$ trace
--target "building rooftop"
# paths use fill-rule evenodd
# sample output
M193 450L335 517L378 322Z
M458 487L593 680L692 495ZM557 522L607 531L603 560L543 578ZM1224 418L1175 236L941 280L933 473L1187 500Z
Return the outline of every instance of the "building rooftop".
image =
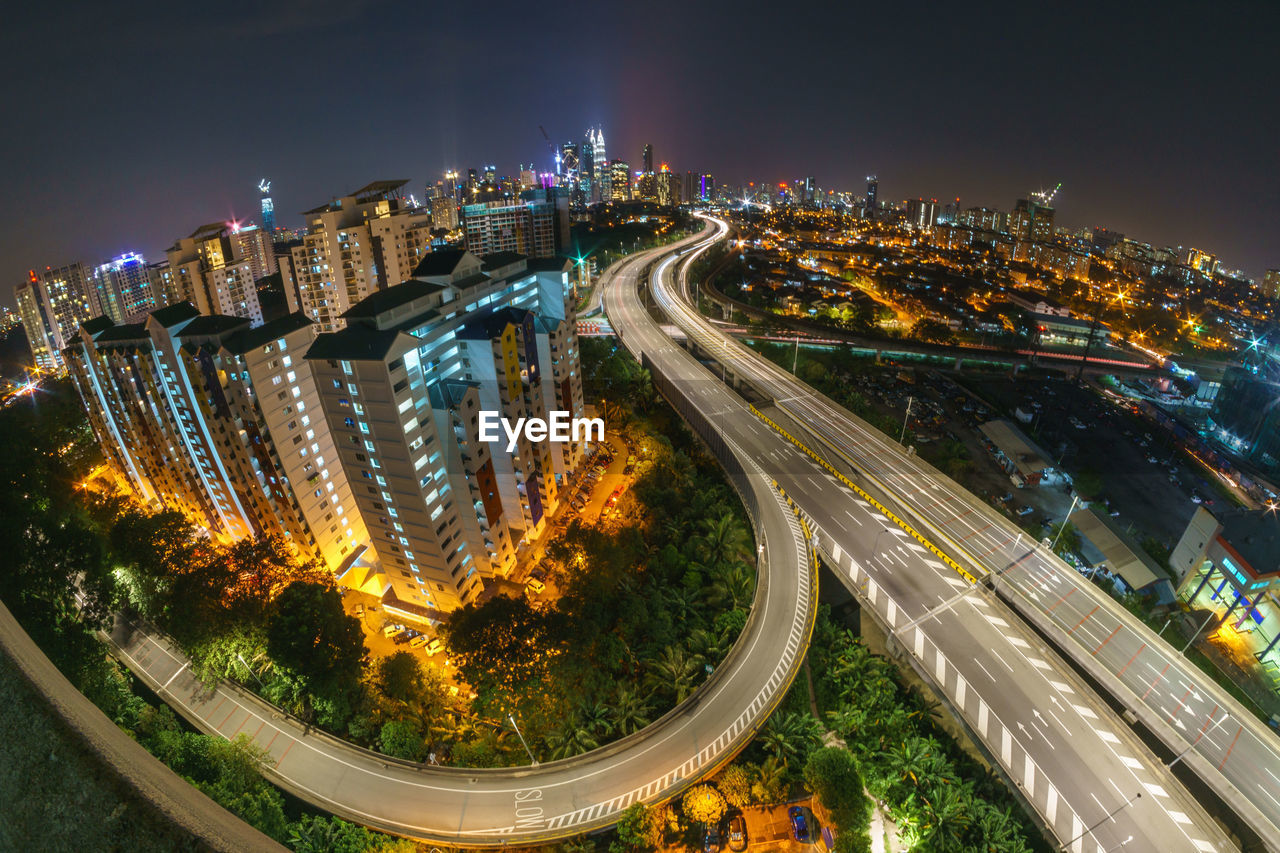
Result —
M1141 590L1168 578L1162 568L1127 534L1115 527L1110 518L1088 507L1073 514L1071 520L1081 533L1104 557L1108 568L1112 573L1120 576L1132 590Z
M481 256L482 271L488 272L517 263L523 260L527 261L527 256L520 253L509 251L504 251Z
M1052 467L1048 455L1030 440L1025 434L1006 419L996 419L980 425L980 430L1015 466L1018 471L1024 478Z
M249 320L244 318L225 315L199 315L186 324L177 335L180 338L203 336L216 336L250 324Z
M82 328L92 337L97 334L114 326L114 322L104 314L88 320L81 324Z
M574 266L572 261L564 258L531 258L527 260L527 270L533 272L569 272Z
M411 279L382 291L377 291L359 302L341 315L345 319L370 319L423 297L445 289L444 285L415 279Z
M414 278L451 275L463 258L467 253L465 249L449 249L430 252L415 268L412 274Z
M320 334L305 354L307 360L328 359L338 359L356 361L384 360L386 356L401 333L394 330L378 330L364 325L354 325L337 332Z
M510 324L519 325L523 324L526 318L532 312L512 306L508 306L470 319L456 331L456 337L465 340L490 340L498 335Z
M1216 514L1222 527L1219 537L1243 558L1257 575L1265 575L1280 572L1280 514L1270 510L1236 510Z
M95 343L100 345L107 343L127 341L135 341L145 339L149 341L150 337L143 323L129 324L115 325L105 330L95 339Z
M381 199L409 184L409 179L393 179L391 180L375 180L350 194L356 198L356 201L361 203Z
M199 227L188 236L193 239L201 239L216 236L226 230L226 224L222 222L214 222L205 224Z
M244 329L224 342L224 347L231 353L242 354L311 325L312 321L302 312L296 312L275 319L255 328Z
M190 319L199 315L199 311L188 301L164 307L152 312L150 316L162 326L167 328Z

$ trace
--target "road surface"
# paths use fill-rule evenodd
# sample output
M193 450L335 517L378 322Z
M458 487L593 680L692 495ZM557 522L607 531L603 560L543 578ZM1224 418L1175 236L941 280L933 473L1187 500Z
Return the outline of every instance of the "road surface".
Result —
M896 642L926 677L935 682L1067 850L1094 853L1127 844L1129 849L1233 850L1220 829L1116 715L997 598L984 588L975 586L926 547L929 541L896 524L840 480L840 472L819 466L773 427L753 415L735 426L734 440L747 449L798 504L812 524L820 546L836 570L889 627ZM740 376L767 389L780 407L822 434L840 435L846 415L826 409L816 425L810 405L815 392L788 376L774 377L768 363L723 336L684 301L688 285L675 286L675 258L669 257L656 266L651 282L655 301L688 337L722 362L715 370L730 380ZM626 344L659 363L678 347L647 316L638 302L618 280L605 296L606 313ZM996 566L999 571L1035 556L1033 544L1010 535ZM913 502L949 501L928 487L907 492ZM877 446L876 469L892 468L898 459ZM725 404L708 390L702 392L711 409ZM687 253L680 264L682 272L697 253Z

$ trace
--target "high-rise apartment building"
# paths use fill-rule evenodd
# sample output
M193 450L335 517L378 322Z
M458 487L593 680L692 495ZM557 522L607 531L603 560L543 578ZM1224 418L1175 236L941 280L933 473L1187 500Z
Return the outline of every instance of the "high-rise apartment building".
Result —
M198 229L189 236L178 240L167 252L175 300L191 302L202 314L220 314L245 318L259 325L263 319L255 283L254 262L240 253L241 243L232 240L232 228L224 223L210 223Z
M321 327L321 331L332 331L343 327L342 316L349 308L375 292L407 280L418 263L431 251L431 213L425 208L411 208L400 194L407 181L379 181L307 212L307 230L300 245L292 248L289 260L280 266L287 298Z
M927 200L921 199L909 199L907 203L907 222L918 228L930 228L937 224L941 210L936 199Z
M622 160L614 160L609 164L610 184L610 201L629 201L632 196L631 175L629 163Z
M158 299L144 258L139 253L126 253L94 268L92 275L97 310L117 323L130 322L154 310L162 304Z
M44 369L60 369L63 364L62 350L75 335L80 323L100 313L101 309L90 271L80 262L55 268L47 267L41 272L29 271L27 280L15 292L19 315L25 328L35 365Z
M568 216L568 199L552 189L527 191L518 199L472 204L463 207L463 226L468 250L479 256L503 252L514 252L536 258L552 258L567 244Z
M579 418L582 408L580 368L567 265L552 261L535 262L510 252L480 258L465 250L444 250L425 257L411 280L369 297L345 312L343 330L319 336L306 355L315 372L320 399L355 500L397 600L441 613L475 600L484 578L509 573L519 541L543 530L546 515L557 506L562 479L582 462L583 444L531 443L522 436L511 453L502 442L491 447L479 441L479 411L492 411L512 420L561 410Z
M276 257L273 248L272 232L261 229L254 225L241 226L233 223L229 237L232 244L233 257L241 258L249 262L250 272L255 282L265 277L276 273L278 269Z
M313 323L298 313L253 328L248 318L201 314L188 302L153 311L142 323L116 324L104 316L86 322L65 354L97 440L108 460L143 502L177 511L224 541L270 533L282 536L299 556L318 559L338 573L363 551L368 538L321 411L314 376L303 356L317 334Z
M459 224L458 207L454 198L449 195L433 198L430 205L431 213L431 228L436 229L442 229L449 231L456 230Z
M1273 300L1280 300L1280 269L1268 269L1264 274L1262 284L1263 293Z
M1033 200L1019 199L1009 217L1008 226L1010 235L1015 241L1028 240L1035 242L1051 242L1054 236L1054 208Z

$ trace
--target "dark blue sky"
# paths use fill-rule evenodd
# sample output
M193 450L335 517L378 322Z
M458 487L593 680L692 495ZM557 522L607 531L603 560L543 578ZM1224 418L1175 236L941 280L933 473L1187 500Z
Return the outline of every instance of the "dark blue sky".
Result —
M860 189L865 173L879 173L882 199L929 196L1008 208L1020 194L1061 181L1058 221L1075 225L1103 224L1155 243L1197 245L1254 274L1280 263L1274 239L1280 196L1275 160L1280 130L1274 54L1280 14L1155 5L1145 9L1083 4L947 5L680 2L533 4L520 3L232 2L181 8L179 4L27 4L8 10L0 36L5 126L0 152L9 167L7 212L0 233L0 270L16 285L27 268L140 250L151 256L208 220L257 215L256 181L272 178L279 222L296 226L298 212L377 178L410 178L417 189L445 169L495 163L504 174L531 159L549 162L540 123L557 142L603 124L610 154L636 162L645 141L675 170L710 170L723 180L784 180L812 173L822 187Z

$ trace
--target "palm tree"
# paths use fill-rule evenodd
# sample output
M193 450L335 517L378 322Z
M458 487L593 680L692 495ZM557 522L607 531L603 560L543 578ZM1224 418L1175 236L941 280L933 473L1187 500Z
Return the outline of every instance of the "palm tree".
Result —
M979 809L974 826L978 836L975 840L982 845L980 849L988 853L1003 853L1010 850L1026 849L1025 844L1008 807L1000 808L984 803Z
M663 590L662 595L664 605L671 614L673 623L678 625L686 621L696 605L698 596L696 592L691 591L682 586L672 586Z
M748 533L735 514L726 512L719 517L703 521L700 542L705 562L711 566L718 566L745 557L750 546Z
M575 714L565 719L557 730L551 733L546 739L549 755L553 760L577 755L597 748L599 744L591 730L583 725L580 719Z
M622 735L626 735L641 729L649 724L651 711L646 701L631 688L620 688L614 698L613 723L616 730Z
M755 786L759 789L752 792L762 801L776 800L784 791L786 783L786 767L782 762L773 756L768 756L759 766Z
M650 663L646 679L651 689L669 691L675 694L677 702L683 701L692 690L697 671L696 664L681 647L667 646L659 657Z
M754 591L754 576L749 566L742 562L735 562L724 566L717 572L710 589L711 602L719 606L727 605L735 610L750 604Z
M719 634L701 627L690 632L688 639L688 645L693 654L693 658L696 663L708 665L715 665L723 658L731 644L727 632Z
M614 727L613 720L613 714L610 708L602 703L580 704L575 713L580 726L598 737L606 737L612 733Z
M786 712L777 712L769 718L759 736L762 746L785 766L805 753L819 738L817 721L808 713Z
M919 827L921 847L940 853L949 853L966 850L965 837L972 820L971 814L973 799L967 786L942 784L935 786L926 799L925 815Z
M910 781L912 787L919 787L922 779L928 777L943 762L936 741L930 738L909 737L900 743L882 752L881 757L889 773L902 782Z

